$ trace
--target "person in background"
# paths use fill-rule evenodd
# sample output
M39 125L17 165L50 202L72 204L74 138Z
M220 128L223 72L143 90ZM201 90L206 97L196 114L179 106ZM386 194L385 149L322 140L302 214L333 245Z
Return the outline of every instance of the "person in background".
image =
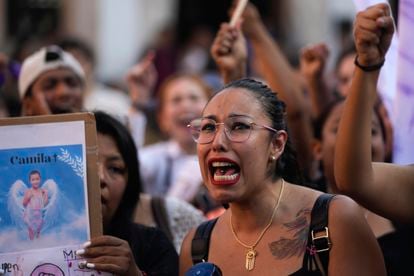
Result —
M354 63L356 53L354 44L348 45L340 52L335 65L336 87L336 91L340 96L345 97L348 95L355 66Z
M92 239L86 243L84 247L76 251L77 255L81 256L86 260L82 263L85 267L120 275L178 275L178 256L172 244L161 230L133 223L133 217L140 193L141 184L135 145L126 128L114 118L102 112L96 112L95 116L98 135L98 164L101 189L102 212L104 228L104 235Z
M73 55L81 65L83 70L85 73L85 84L83 96L83 105L84 109L90 111L97 110L101 110L113 115L125 122L128 120L128 112L131 104L128 96L122 91L111 88L97 80L95 73L96 61L95 54L92 48L84 41L78 38L72 37L64 37L56 43L65 51Z
M57 46L54 45L42 48L25 59L22 65L18 81L18 87L20 98L22 102L22 116L29 116L54 114L78 112L83 111L83 102L82 95L85 83L85 74L80 64L74 57Z
M174 246L177 252L179 252L183 238L188 232L192 228L196 226L205 220L203 214L188 203L182 200L176 198L163 196L152 196L142 192L142 180L139 174L139 177L134 177L133 179L139 187L140 193L132 218L135 223L153 227L157 227L161 229ZM97 123L102 124L105 122L113 124L112 128L116 128L125 136L131 137L127 129L119 122L101 112L96 112ZM123 160L133 160L132 164L138 164L137 171L140 167L139 161L135 161L138 155L136 148L130 147L129 151L127 152L128 156L123 156ZM129 182L128 177L124 176L126 182ZM124 143L128 144L129 140Z
M379 162L373 162L370 143L371 137L371 129L370 125L372 114L372 108L375 104L378 96L376 89L380 69L385 59L385 55L390 45L394 29L393 19L390 15L390 7L386 4L377 4L358 14L355 23L354 32L357 55L355 61L356 65L349 94L345 103L344 114L339 125L337 142L335 150L335 176L338 189L342 192L351 196L363 206L380 215L395 221L410 223L414 222L414 206L412 202L414 198L414 166L390 164Z
M355 45L347 45L342 51L337 59L335 69L335 77L330 79L335 79L336 83L334 88L329 88L328 81L324 77L323 71L328 58L328 49L325 43L318 44L306 47L301 52L301 59L300 57L301 72L306 81L307 92L312 102L311 107L314 120L320 117L322 111L326 110L331 104L337 100L347 96L349 91L355 66L354 62L356 54ZM393 137L393 127L386 109L381 99L378 98L375 109L377 110L385 129L386 155L385 160L389 163L392 159Z
M159 126L161 130L168 138L168 140L149 145L141 149L139 158L142 162L141 171L145 192L155 196L171 196L179 198L189 202L193 199L200 187L202 182L196 155L196 148L191 136L187 128L188 123L193 119L199 117L210 95L210 91L201 78L195 75L177 73L164 81L159 90L157 112Z
M404 275L407 271L412 271L411 264L414 260L414 252L412 249L412 235L407 235L408 227L405 225L396 224L389 220L376 214L368 209L361 207L368 224L377 239L382 251L387 271L387 275ZM338 126L344 110L344 99L338 99L330 104L315 122L315 137L316 139L314 149L316 159L320 160L322 176L319 181L315 182L315 187L319 187L330 193L340 194L334 175L334 160ZM385 128L377 109L376 108L371 121L371 137L372 159L376 162L384 162L385 158Z
M334 99L335 94L331 92L324 76L326 64L328 62L329 50L325 42L313 45L307 46L301 49L300 54L300 72L305 81L305 93L310 103L310 108L313 119L318 118L323 111L327 108Z
M135 65L129 70L126 78L128 85L132 105L130 115L130 122L129 126L137 146L141 146L142 137L142 131L138 128L133 119L138 113L143 112L147 116L148 122L145 135L148 140L159 140L161 137L154 138L155 131L151 130L152 121L151 117L155 117L153 110L156 106L156 102L151 98L158 74L153 63L155 56L155 52L149 51L141 61ZM183 164L190 162L190 166L186 169L189 173L180 178L185 181L185 178L192 179L194 186L185 198L189 202L198 209L202 211L207 217L211 216L213 211L221 210L221 206L212 201L207 191L194 180L200 176L192 177L190 173L197 175L198 165L194 157L189 157ZM170 86L174 87L174 83L184 83L177 80L188 78L188 82L183 82L191 85L189 87L198 98L200 87L205 94L205 98L210 96L209 89L199 77L188 74L178 74L171 77ZM139 203L143 205L143 209L154 209L157 205L168 205L172 206L181 201L174 200L169 196L163 199L159 192L152 196L147 193ZM160 185L169 185L168 183L162 184L162 181L166 181L166 176L156 176L156 170L157 160L148 154L148 158L151 158L149 175ZM165 225L165 223L158 223L160 217L148 217L149 212L140 212L138 207L137 219L141 221L146 221L151 225L155 223L153 219L158 220L155 224L160 225ZM166 148L164 143L160 143L153 146L148 146L149 151L153 150L162 151ZM165 83L156 95L165 93L168 89ZM171 120L170 115L161 118L159 111L158 121L165 120ZM180 248L182 237L175 241L176 248ZM165 160L161 160L162 167L165 168ZM160 174L165 174L166 169L162 169ZM197 103L195 106L198 110L201 105ZM169 132L165 126L164 133ZM160 100L163 101L165 96L161 96ZM171 207L170 212L177 209ZM176 110L181 110L178 104ZM162 135L158 129L158 136ZM173 96L178 99L182 96ZM171 154L162 152L162 155ZM166 217L172 218L173 216L167 215ZM175 195L172 190L170 195ZM184 89L182 84L180 90ZM184 133L184 137L189 135ZM188 225L184 221L183 225ZM185 91L180 93L184 95ZM185 111L185 107L181 109ZM180 241L179 245L176 241ZM188 143L188 139L185 143L184 144ZM171 148L171 145L166 147ZM168 148L167 151L172 151ZM145 151L146 147L142 149ZM195 168L193 170L188 168ZM183 138L178 139L183 140Z
M129 69L125 77L128 89L131 106L129 107L128 118L129 129L137 147L141 147L146 144L152 143L160 140L160 133L159 128L156 122L156 117L155 112L156 102L153 96L154 91L158 78L158 73L154 64L155 52L149 51L140 61Z
M169 196L152 196L141 192L134 216L134 221L141 224L160 228L166 235L173 244L178 254L180 250L182 242L185 236L192 228L197 226L206 220L201 210L198 210L189 203L183 200Z

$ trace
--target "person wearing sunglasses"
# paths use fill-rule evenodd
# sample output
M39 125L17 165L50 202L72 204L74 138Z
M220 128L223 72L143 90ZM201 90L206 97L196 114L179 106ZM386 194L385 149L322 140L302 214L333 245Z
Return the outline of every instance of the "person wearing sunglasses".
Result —
M230 207L219 218L203 224L189 233L183 242L180 258L180 276L186 272L197 271L197 267L211 264L219 268L224 275L308 275L385 275L384 262L378 245L357 204L346 196L339 195L333 196L302 186L300 174L295 156L287 130L285 106L271 89L262 83L251 79L240 79L228 84L211 98L204 109L201 118L191 121L188 126L197 145L197 150L202 177L213 199Z

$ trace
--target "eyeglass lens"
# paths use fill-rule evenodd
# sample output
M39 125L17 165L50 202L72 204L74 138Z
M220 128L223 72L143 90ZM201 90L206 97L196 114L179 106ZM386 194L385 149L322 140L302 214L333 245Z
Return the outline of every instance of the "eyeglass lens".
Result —
M238 116L240 117L231 117L226 119L224 123L218 123L211 119L206 118L200 119L195 120L191 122L191 132L195 141L199 143L210 143L214 138L218 129L219 125L224 125L224 130L227 138L233 142L242 142L248 139L250 135L253 124L249 118Z

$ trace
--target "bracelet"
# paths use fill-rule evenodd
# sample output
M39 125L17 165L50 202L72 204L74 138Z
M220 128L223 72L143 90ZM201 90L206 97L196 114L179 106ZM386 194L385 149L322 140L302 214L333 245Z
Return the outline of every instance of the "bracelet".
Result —
M384 64L385 62L385 58L379 63L372 65L367 66L361 65L358 61L358 55L356 55L354 62L354 64L362 70L366 72L370 72L379 70Z

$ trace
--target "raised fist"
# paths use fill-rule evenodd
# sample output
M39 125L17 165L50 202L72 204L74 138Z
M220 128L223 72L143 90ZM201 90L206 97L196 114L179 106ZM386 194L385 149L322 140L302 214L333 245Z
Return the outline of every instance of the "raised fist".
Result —
M320 44L311 45L306 47L301 50L300 55L300 69L302 74L307 78L321 77L322 75L329 56L329 49L325 43L318 43Z
M213 58L218 67L220 72L226 74L233 75L246 63L247 57L247 48L244 37L242 33L238 27L232 27L227 23L222 23L220 29L217 34L211 47L210 51Z
M394 34L394 23L390 13L390 9L389 5L385 3L381 3L370 7L365 10L358 13L354 25L354 39L358 57L358 63L363 66L372 66L380 63L384 61L385 55L391 43L393 32Z

